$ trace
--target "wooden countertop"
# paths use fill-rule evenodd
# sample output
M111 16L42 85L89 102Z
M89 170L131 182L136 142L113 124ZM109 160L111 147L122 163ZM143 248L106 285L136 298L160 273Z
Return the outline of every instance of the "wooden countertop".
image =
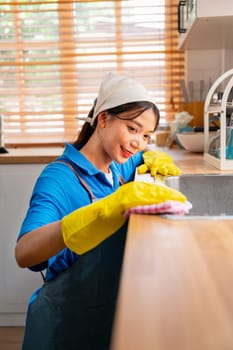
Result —
M132 215L130 219L122 272L120 289L111 350L233 350L233 220L217 220L213 219L193 220L170 220L154 215ZM206 163L201 155L186 154L179 152L173 155L176 164L180 166L184 173L217 173L221 172Z
M64 148L65 147L52 147L49 146L45 147L27 147L21 148L23 147L7 149L9 153L0 153L0 164L22 164L42 163L46 164L52 161L56 158L63 152Z

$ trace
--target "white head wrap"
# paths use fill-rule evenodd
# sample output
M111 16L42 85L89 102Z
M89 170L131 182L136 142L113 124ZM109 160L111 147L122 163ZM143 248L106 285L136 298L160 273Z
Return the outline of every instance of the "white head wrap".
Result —
M101 112L120 105L127 103L139 101L146 101L151 102L155 105L155 102L149 94L143 85L135 80L127 77L118 75L114 73L108 73L103 79L100 85L97 99L92 118L87 118L87 120L92 126L97 116Z

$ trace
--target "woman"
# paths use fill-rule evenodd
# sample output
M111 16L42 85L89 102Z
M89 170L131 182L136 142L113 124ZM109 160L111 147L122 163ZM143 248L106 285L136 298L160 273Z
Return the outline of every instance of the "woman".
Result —
M109 73L104 78L100 86L97 99L75 144L67 144L63 154L57 160L46 166L37 181L32 194L29 208L20 231L15 253L19 266L28 267L35 272L46 269L45 284L31 298L28 310L24 338L23 349L37 350L70 350L74 349L87 350L102 350L109 349L116 300L127 226L127 222L123 215L125 210L136 205L156 203L156 186L151 184L137 183L133 182L135 168L143 162L142 153L159 122L159 111L142 85L132 79ZM171 198L177 197L176 191L168 190ZM180 201L184 198L178 195Z

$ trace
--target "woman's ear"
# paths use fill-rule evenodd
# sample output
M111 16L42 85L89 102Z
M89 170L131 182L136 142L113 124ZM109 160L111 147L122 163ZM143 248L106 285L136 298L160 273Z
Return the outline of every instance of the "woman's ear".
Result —
M101 128L105 128L107 119L108 117L108 113L106 112L100 112L98 116L98 123Z

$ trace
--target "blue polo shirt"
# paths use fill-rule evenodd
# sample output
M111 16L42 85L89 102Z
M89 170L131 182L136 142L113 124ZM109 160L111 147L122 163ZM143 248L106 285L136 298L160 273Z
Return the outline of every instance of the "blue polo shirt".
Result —
M54 161L46 166L38 178L35 184L30 201L30 204L20 230L19 237L32 230L52 222L60 220L66 215L75 210L90 203L90 196L75 174L66 164ZM79 152L79 148L67 143L63 154L57 159L67 161L72 164L82 178L87 184L96 198L100 199L112 193L120 186L119 177L122 176L126 182L133 180L136 167L142 163L142 153L138 153L132 157L123 164L119 164L113 161L110 166L113 177L113 185L109 182L104 173L99 170ZM47 268L46 275L47 281L55 278L58 273L65 270L77 260L78 255L66 248L59 253L45 262L29 268L34 271L40 271Z

